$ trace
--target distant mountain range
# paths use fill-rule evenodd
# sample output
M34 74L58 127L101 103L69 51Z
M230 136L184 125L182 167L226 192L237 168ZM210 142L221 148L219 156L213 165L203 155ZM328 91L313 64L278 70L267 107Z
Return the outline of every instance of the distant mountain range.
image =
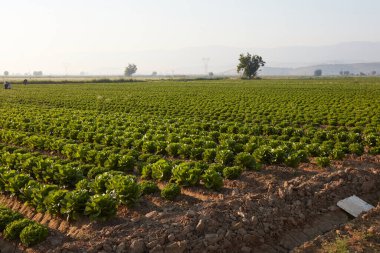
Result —
M339 75L343 72L349 72L349 75L358 75L362 74L369 75L380 75L380 62L375 63L365 63L343 64L326 64L295 68L277 68L265 67L260 74L264 76L270 76L281 75L285 76L287 75L304 76L308 76L313 75L315 70L319 69L322 70L322 75L326 76L327 75Z
M313 47L309 46L302 46L271 48L257 48L253 47L245 48L218 46L196 47L173 50L161 50L121 52L87 52L63 55L54 61L47 61L58 64L54 68L58 70L63 69L60 62L66 62L70 64L71 70L82 71L88 74L101 74L110 75L122 74L125 67L128 63L135 63L138 68L137 74L148 75L155 71L159 74L194 74L198 75L210 72L221 75L236 75L236 68L240 53L260 54L267 63L262 72L263 75L312 75L316 68L321 68L324 75L335 75L344 70L355 73L376 71L380 74L380 42L347 42L334 45Z

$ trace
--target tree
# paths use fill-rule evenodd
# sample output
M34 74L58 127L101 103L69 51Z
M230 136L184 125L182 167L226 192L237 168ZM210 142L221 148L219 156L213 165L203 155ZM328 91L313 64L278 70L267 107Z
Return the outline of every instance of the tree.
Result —
M322 70L320 69L318 69L314 71L314 76L322 76Z
M265 64L261 56L256 55L252 55L248 53L246 54L248 55L240 54L239 63L237 67L237 71L239 74L242 70L243 72L243 77L249 79L254 78L256 77L260 67L263 67Z
M128 64L128 65L125 70L124 75L127 76L132 76L135 72L136 74L137 68L138 67L134 64Z
M157 76L157 71L153 71L152 74L152 76Z
M8 76L9 74L9 72L8 71L4 71L4 76Z
M33 76L42 76L43 74L43 72L41 71L33 71Z

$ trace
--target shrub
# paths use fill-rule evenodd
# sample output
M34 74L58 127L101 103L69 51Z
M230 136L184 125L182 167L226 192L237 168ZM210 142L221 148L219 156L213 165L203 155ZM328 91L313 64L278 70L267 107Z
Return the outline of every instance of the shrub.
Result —
M179 151L181 147L181 144L179 143L170 143L166 148L166 152L171 156L173 157L177 157L179 155Z
M151 179L152 177L152 164L149 164L147 165L142 168L141 177L143 179Z
M105 193L107 189L106 186L106 185L111 178L116 175L121 175L124 173L117 171L111 171L98 175L97 175L93 183L92 184L93 189L95 193L100 194Z
M157 163L152 164L152 178L158 180L168 180L170 179L172 167L169 162L163 159L160 160L156 162Z
M216 158L216 162L226 166L234 164L233 163L234 159L234 155L232 151L228 150L219 150L217 153Z
M345 153L342 149L338 148L334 148L331 153L331 158L337 160L341 160L343 157L344 159Z
M161 196L166 199L169 200L173 200L178 196L180 195L181 191L181 189L177 184L173 183L168 183L161 191Z
M59 189L60 188L56 185L40 185L40 188L36 188L32 193L32 197L31 204L35 207L38 212L41 212L46 211L46 208L44 204L44 199L48 196L51 191L55 191Z
M321 167L326 167L330 165L330 159L327 157L317 157L316 160L317 165L319 165Z
M87 177L90 179L94 179L96 176L105 172L108 172L109 170L109 169L102 167L95 167L91 169L90 169L88 173L87 172Z
M89 191L85 190L74 190L67 193L61 203L62 206L60 211L62 215L66 215L69 220L72 219L76 220L77 219L82 215L84 214L84 209L85 211L86 204L90 197Z
M61 209L62 203L63 200L68 191L66 190L54 190L56 191L51 191L44 200L44 204L47 211L52 214L59 214Z
M153 154L156 153L157 149L157 145L156 142L152 141L145 141L142 145L142 152L145 153L149 153Z
M269 146L263 145L256 149L253 153L254 158L259 162L261 163L270 164L272 160L273 155L272 150L273 149Z
M161 156L157 155L149 155L149 156L146 161L151 164L155 163L161 159Z
M84 178L82 171L79 168L73 167L69 165L65 165L63 166L59 166L58 174L55 175L56 180L60 183L60 185L74 186L75 184Z
M271 163L276 164L280 164L284 163L287 156L286 151L284 147L280 146L272 150L272 154Z
M376 155L380 154L380 146L375 146L377 147L372 147L369 151L370 154L372 155Z
M254 160L253 156L246 152L244 152L237 154L235 157L234 164L238 166L240 166L247 169L255 169L257 168L255 158Z
M108 219L112 217L116 214L117 210L117 203L115 199L109 194L98 194L90 197L89 201L86 204L85 210L84 211L85 215L89 216L91 220L92 219L104 220Z
M202 148L192 148L191 150L190 159L195 160L202 160L204 150L206 149Z
M151 181L142 181L139 185L141 195L146 195L155 193L160 191L156 183L155 183Z
M93 189L92 183L93 185L93 182L88 180L89 179L82 179L82 180L78 182L75 186L75 189L80 190L84 190L91 191L92 187Z
M300 160L300 162L309 162L308 155L306 151L304 150L299 150L297 151L296 152L297 156Z
M23 218L23 216L19 213L14 212L9 209L1 209L0 212L0 231L3 231L8 224L16 220Z
M173 168L172 173L172 178L177 184L185 186L193 186L199 183L200 177L202 173L202 170L196 167L195 168L195 163L190 162L186 162L178 165Z
M214 149L205 149L205 151L203 153L203 161L208 162L210 163L215 161L216 155L216 150Z
M15 240L19 238L20 234L24 228L34 223L34 222L28 219L24 218L24 219L15 220L7 225L3 232L4 238L11 240Z
M285 163L287 166L295 168L298 167L299 164L301 160L298 155L297 153L294 153L290 154L286 157L285 162Z
M136 164L136 160L132 156L128 155L122 155L118 161L118 169L125 172L132 172Z
M364 152L364 146L358 143L353 143L349 145L349 149L350 153L355 154L359 156L363 154Z
M128 175L114 175L106 184L107 192L111 193L116 195L116 197L120 203L124 203L130 206L136 203L140 196L139 187L134 176Z
M223 174L224 178L231 179L237 179L241 174L243 170L241 167L237 166L232 166L234 167L225 167L223 170Z
M35 223L33 223L22 230L20 234L20 239L23 245L27 246L28 247L35 245L45 240L48 235L48 229L45 227L39 224Z
M260 146L255 143L248 143L244 145L244 151L248 153L252 153L251 154Z
M24 187L21 191L21 193L20 197L23 201L30 202L32 201L33 197L33 193L39 189L40 189L41 185L37 181L33 180L30 180Z
M215 170L211 169L208 169L203 173L201 177L202 181L206 188L210 189L217 190L221 189L223 185L223 179L221 175Z
M31 177L29 175L23 174L21 173L9 178L8 182L5 186L5 190L17 195L20 194L20 190L31 180Z
M191 155L192 147L188 144L181 144L181 149L180 147L179 153L181 157L181 158L185 159L189 159Z
M116 154L110 154L107 159L106 159L104 163L104 167L110 170L118 170L118 165L120 157L120 155Z

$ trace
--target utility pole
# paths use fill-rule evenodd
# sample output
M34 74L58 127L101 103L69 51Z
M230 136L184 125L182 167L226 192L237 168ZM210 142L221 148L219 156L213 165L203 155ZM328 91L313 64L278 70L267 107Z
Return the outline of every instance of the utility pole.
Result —
M208 75L208 66L210 59L211 58L202 58L203 64L204 62L205 75Z

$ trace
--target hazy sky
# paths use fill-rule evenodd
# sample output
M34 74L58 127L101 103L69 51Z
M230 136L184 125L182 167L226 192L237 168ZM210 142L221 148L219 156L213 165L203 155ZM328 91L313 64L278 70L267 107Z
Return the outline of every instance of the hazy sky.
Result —
M303 45L312 46L325 45L348 41L380 41L380 0L133 0L2 0L1 5L0 25L2 34L0 52L0 71L8 70L12 73L23 73L38 69L53 73L62 73L65 68L70 72L76 73L82 70L94 71L98 68L118 68L107 63L100 65L102 59L90 56L120 52L124 53L151 50L172 50L189 47L197 47L217 45L241 48L277 47ZM83 55L84 59L71 61L69 55ZM126 59L126 65L130 59Z

